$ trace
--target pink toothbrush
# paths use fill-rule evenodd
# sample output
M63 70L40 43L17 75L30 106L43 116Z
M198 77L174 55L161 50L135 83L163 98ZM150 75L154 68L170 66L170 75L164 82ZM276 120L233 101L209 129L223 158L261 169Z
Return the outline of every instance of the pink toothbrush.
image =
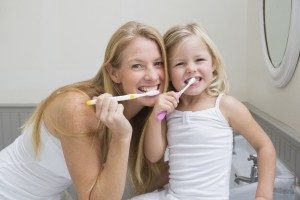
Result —
M179 98L185 91L189 86L196 82L196 80L194 77L190 79L188 83L183 89L176 93L177 97ZM157 119L160 120L164 119L165 115L166 117L167 112L166 111L162 111L164 112L160 112L157 116Z

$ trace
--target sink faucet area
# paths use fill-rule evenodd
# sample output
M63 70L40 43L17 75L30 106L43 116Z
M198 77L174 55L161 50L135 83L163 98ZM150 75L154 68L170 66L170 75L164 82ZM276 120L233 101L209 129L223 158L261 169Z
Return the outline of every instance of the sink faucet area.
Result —
M233 148L234 152L232 156L232 166L230 178L230 200L241 200L239 199L247 200L251 200L255 199L255 194L257 186L258 176L259 176L258 171L258 163L256 153L252 147L243 136L236 134L234 136ZM276 174L283 172L288 172L293 173L287 169L281 161L277 159L276 162ZM300 198L299 188L295 187L295 192L298 196L295 200ZM276 186L276 179L275 184Z
M251 160L253 161L253 165L251 166L251 170L250 177L240 176L239 177L236 173L235 176L234 182L238 184L242 181L243 182L249 183L253 183L258 181L258 168L257 155L250 155L248 159L246 160L251 161Z

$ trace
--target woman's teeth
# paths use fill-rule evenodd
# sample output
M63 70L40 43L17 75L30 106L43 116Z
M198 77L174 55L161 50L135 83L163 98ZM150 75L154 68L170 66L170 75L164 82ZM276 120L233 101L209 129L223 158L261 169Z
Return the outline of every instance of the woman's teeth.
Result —
M158 90L158 86L154 86L156 87L142 87L138 88L140 91L146 93L144 92L148 92L154 90Z

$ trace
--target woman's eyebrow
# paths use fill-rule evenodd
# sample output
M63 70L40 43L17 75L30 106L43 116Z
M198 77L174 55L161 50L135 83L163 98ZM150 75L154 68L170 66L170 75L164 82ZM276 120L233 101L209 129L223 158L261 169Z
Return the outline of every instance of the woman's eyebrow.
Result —
M154 59L154 61L163 60L163 58L161 57L157 57L159 58Z
M141 59L137 58L132 58L128 59L128 62L145 62Z

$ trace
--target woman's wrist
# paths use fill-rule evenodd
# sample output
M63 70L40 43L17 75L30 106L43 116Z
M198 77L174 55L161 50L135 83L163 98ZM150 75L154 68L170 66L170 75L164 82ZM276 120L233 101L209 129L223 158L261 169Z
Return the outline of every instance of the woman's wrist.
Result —
M128 143L130 144L132 135L132 132L128 133L124 133L118 132L120 133L116 133L112 134L112 135L111 139L116 142L123 143L125 144Z

